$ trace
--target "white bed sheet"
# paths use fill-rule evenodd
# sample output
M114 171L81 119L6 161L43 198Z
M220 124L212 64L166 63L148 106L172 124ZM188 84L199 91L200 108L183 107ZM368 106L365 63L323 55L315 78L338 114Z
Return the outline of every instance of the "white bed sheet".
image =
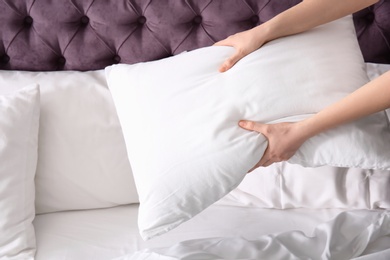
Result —
M286 162L277 163L265 168L261 167L256 169L251 173L247 175L238 187L218 202L220 205L241 206L250 206L262 208L275 208L279 209L296 208L309 208L313 209L324 208L367 209L390 209L390 171L370 170L365 170L354 168L341 168L326 166L314 168L306 168L299 165L290 164Z
M104 260L131 255L135 252L146 248L169 247L184 240L201 239L216 237L234 237L252 240L262 235L277 233L294 230L299 230L310 235L314 228L320 223L330 220L344 210L336 209L310 210L306 209L291 209L287 210L265 209L246 207L224 206L213 205L186 223L166 234L146 242L139 236L137 225L138 204L104 209L61 212L38 215L34 221L38 248L35 260Z
M167 260L177 259L186 260L201 259L205 260L226 259L308 259L326 259L330 260L357 259L373 260L384 259L390 259L390 211L361 210L355 211L342 212L332 220L318 225L311 233L307 234L299 230L294 230L266 235L260 235L253 239L247 239L240 237L218 237L183 241L168 247L146 249L115 259L118 260L135 260L154 259Z

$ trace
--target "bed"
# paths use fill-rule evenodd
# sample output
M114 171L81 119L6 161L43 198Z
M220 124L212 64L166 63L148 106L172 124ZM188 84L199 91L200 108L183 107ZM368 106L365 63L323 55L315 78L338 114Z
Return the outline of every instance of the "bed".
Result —
M0 259L95 259L390 259L390 133L389 110L326 133L307 142L293 159L245 174L265 150L266 142L258 135L243 133L235 126L240 116L267 110L265 122L292 121L304 118L356 88L390 70L390 2L385 0L340 20L302 34L272 41L228 73L220 74L216 68L233 52L230 48L210 46L219 40L261 24L301 1L229 0L122 0L118 1L82 0L55 1L43 0L16 1L2 0L0 7ZM253 103L251 86L260 82L282 86L268 104L261 95L262 105L243 110L243 102ZM285 89L291 84L308 89L315 82L317 93ZM215 125L203 124L205 117L225 120ZM285 106L274 105L282 94L288 92ZM341 86L329 87L346 74L345 89ZM233 117L219 112L231 106ZM249 85L245 90L233 90L238 85ZM215 127L206 141L204 137L210 127Z

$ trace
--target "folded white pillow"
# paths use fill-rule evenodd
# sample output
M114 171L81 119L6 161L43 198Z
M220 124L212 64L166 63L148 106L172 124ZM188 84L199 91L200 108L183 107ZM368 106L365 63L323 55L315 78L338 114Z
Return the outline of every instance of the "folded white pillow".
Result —
M261 157L267 145L265 137L256 133L243 130L237 124L240 118L263 122L300 120L320 110L345 96L367 82L365 67L356 38L352 20L349 16L304 33L272 41L243 59L226 73L218 73L218 66L235 51L229 47L210 47L200 49L162 60L132 65L120 64L106 68L107 78L122 127L140 199L139 226L141 235L145 240L164 233L192 217L225 195L239 184L247 172ZM390 134L384 113L381 113L321 134L307 141L291 161L307 166L327 165L369 168L389 168Z
M36 85L31 85L6 96L0 96L0 205L0 259L34 259L35 251L35 237L34 228L32 222L35 216L35 210L34 203L35 193L34 178L36 169L38 152L39 104L39 87Z
M48 72L0 71L0 91L6 92L11 91L8 86L15 88L34 82L39 83L41 92L41 110L39 140L39 154L36 177L36 214L68 210L102 208L138 202L138 197L133 178L119 121L105 77L104 70L82 72L72 71Z

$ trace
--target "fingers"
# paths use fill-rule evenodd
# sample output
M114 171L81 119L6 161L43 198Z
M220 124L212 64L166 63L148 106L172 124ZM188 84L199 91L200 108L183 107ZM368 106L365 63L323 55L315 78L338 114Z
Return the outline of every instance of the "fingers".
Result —
M258 163L258 167L262 166L265 167L270 165L274 162L271 160L270 159L268 151L268 146L262 157Z
M257 123L252 121L242 120L240 121L239 122L239 126L246 130L255 131L263 134L267 132L266 129L267 125L265 124ZM269 147L267 147L262 157L258 163L252 168L248 171L248 173L252 172L254 170L259 167L266 167L276 162L277 161L272 160L270 154Z
M255 131L262 134L266 132L265 127L266 129L267 125L250 121L242 120L238 122L239 126L246 130ZM266 149L263 156L260 161L256 164L255 168L262 166L269 165L273 163L272 161L269 161L269 147Z
M245 56L246 55L243 55L241 51L236 51L231 57L226 60L225 61L220 67L219 70L221 72L225 72L234 66L239 60Z
M229 38L226 38L226 39L219 41L213 44L213 46L232 46L232 44L230 42Z
M252 168L246 173L250 173L256 169L260 167L267 167L271 165L276 162L266 158L268 157L264 154L264 155L260 161Z
M266 161L263 165L258 166L261 167L259 166L263 167L267 167L273 164L274 163L276 162L270 160Z
M267 131L266 132L267 125L251 121L244 120L240 120L238 124L239 124L239 126L247 130L254 131L261 133L265 135Z
M265 159L263 159L264 157L262 158L264 162L259 161L254 167L250 169L247 173L250 173L256 169L260 167L267 167L273 164L274 163L276 163L271 160Z
M224 62L220 67L219 70L221 72L225 72L231 68L242 58L246 55L239 46L238 47L234 36L231 36L223 40L217 42L212 46L230 46L235 48L236 50L236 52L230 57L226 60Z
M239 124L240 127L245 129L248 130L253 131L254 129L254 124L256 124L252 121L240 120L238 124Z

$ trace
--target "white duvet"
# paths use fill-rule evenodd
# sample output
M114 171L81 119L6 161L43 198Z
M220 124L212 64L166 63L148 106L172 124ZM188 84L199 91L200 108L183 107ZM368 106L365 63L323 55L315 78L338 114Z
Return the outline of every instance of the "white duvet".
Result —
M331 221L318 225L309 237L300 231L293 231L259 236L258 239L250 240L240 237L221 237L187 240L168 247L141 250L131 255L126 255L115 260L158 259L164 260L181 259L233 259L237 260L242 259L334 259L338 260L347 259L371 260L390 259L390 211L351 211L341 213Z

